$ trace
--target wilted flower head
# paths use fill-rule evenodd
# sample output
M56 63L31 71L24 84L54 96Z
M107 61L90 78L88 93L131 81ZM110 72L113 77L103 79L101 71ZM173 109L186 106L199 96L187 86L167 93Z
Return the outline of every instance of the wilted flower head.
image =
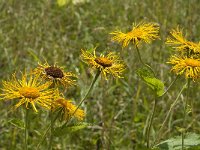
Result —
M171 37L168 37L166 41L166 45L167 44L171 46L179 51L183 52L187 52L187 53L191 51L195 53L199 53L200 51L200 41L199 43L195 43L187 40L184 36L182 30L178 29L180 28L178 26L177 29L175 29L171 30L170 35L171 33Z
M2 90L3 92L1 95L0 93L1 99L8 100L15 99L19 99L15 101L19 101L15 106L15 108L17 108L22 105L25 104L26 108L28 108L30 104L35 112L38 112L36 108L36 105L39 105L43 107L43 108L50 109L51 107L52 100L57 97L58 97L59 93L58 90L53 89L49 89L49 87L51 84L51 82L42 83L39 79L38 81L38 76L29 75L29 76L26 73L22 74L22 79L20 80L16 79L16 77L14 73L10 81L3 81L3 86Z
M171 58L170 58L168 63L172 64L174 65L171 70L177 74L177 75L181 75L181 74L185 73L185 78L192 78L193 80L194 81L200 77L200 60L199 58L197 59L190 57L192 58L189 58L182 56L183 57L179 56L171 56Z
M64 72L64 71L63 67L60 67L56 65L51 65L53 66L49 65L46 61L46 63L42 65L43 64L38 64L38 67L33 70L33 73L41 76L42 78L53 82L57 85L61 84L65 87L72 86L70 85L75 85L75 81L76 75L70 72Z
M115 31L110 33L112 36L113 34L112 40L123 44L121 45L124 47L128 46L131 41L132 41L134 45L138 46L139 44L143 42L147 43L151 43L151 41L152 41L159 38L158 32L159 34L159 28L158 24L152 23L138 23L140 24L135 24L130 32L124 33L120 31Z
M125 66L123 62L122 61L119 56L112 52L108 53L105 57L104 55L96 56L95 49L93 50L93 54L86 50L81 50L82 54L81 55L81 59L90 66L94 69L98 69L101 73L101 75L107 79L107 74L110 74L114 76L112 77L116 77L121 78L121 75L124 70L125 70Z
M62 112L61 113L63 118L61 118L66 120L70 119L73 116L79 120L83 120L85 116L85 115L84 111L78 108L77 110L77 106L73 104L72 103L70 100L67 100L63 98L58 98L58 99L54 101L53 108L55 110L61 108L62 110Z

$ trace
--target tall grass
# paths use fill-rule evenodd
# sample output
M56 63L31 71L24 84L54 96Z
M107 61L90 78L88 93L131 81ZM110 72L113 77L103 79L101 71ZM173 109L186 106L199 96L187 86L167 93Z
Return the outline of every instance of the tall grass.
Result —
M200 41L200 18L199 14L200 2L197 0L167 0L169 1L161 0L148 1L142 0L92 0L89 2L76 5L69 4L63 7L58 7L55 1L45 0L36 1L28 0L14 1L16 0L0 0L0 80L5 80L9 78L13 72L30 68L36 67L39 60L48 60L49 63L57 63L64 66L78 75L77 87L65 91L66 97L72 98L78 103L82 99L86 92L94 75L85 64L81 62L79 57L81 48L92 48L98 46L99 52L103 53L109 50L115 51L121 55L127 65L127 69L124 75L124 79L98 80L89 96L83 106L86 112L86 121L92 124L92 126L69 135L59 138L54 138L54 149L141 149L145 147L145 135L147 128L147 121L150 117L154 97L151 90L139 79L135 72L137 67L141 66L136 52L130 47L122 49L120 45L115 43L111 42L109 33L116 29L129 30L134 22L147 21L160 23L161 31L160 29L161 40L154 41L151 45L144 45L140 50L142 57L156 72L156 76L164 82L166 87L177 77L170 72L170 66L165 63L170 55L173 53L172 49L163 43L168 35L171 28L175 28L178 24L186 29L190 39L194 41ZM0 149L19 150L23 148L23 138L22 130L9 123L12 118L22 118L26 113L21 109L11 112L10 107L12 102L0 102ZM169 92L158 101L151 133L151 142L155 141L156 137L156 133L161 126L170 107L176 98L184 83L184 78L180 77L172 87ZM41 110L39 114L29 113L29 149L34 149L39 142L42 135L50 122L47 111ZM190 131L200 133L199 110L200 102L199 84L191 82L188 97L188 104L192 111L185 119L185 123ZM181 99L172 111L162 136L165 139L181 134L177 128L182 127L183 105L183 98L186 93L182 92ZM45 149L48 143L48 139L42 144L41 149Z

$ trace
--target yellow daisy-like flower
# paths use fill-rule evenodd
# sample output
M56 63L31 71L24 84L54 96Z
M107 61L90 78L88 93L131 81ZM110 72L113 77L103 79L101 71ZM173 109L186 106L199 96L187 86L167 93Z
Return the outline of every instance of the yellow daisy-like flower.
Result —
M131 31L127 33L124 33L120 31L115 31L110 33L111 35L115 35L112 38L113 41L118 41L116 42L121 43L122 41L122 46L124 47L128 46L131 41L132 41L134 45L138 46L141 42L150 43L154 40L160 37L159 36L158 34L159 32L159 26L157 24L153 23L139 23L138 25L134 25Z
M190 58L184 57L172 56L169 60L168 64L169 63L174 65L171 70L177 74L178 75L180 75L184 73L185 71L185 78L192 78L194 80L198 79L200 76L200 59Z
M187 40L184 36L182 32L183 31L179 29L179 28L178 26L176 30L174 29L170 32L171 36L172 37L168 37L166 41L166 45L167 44L180 51L186 51L191 50L195 53L199 53L200 51L200 41L199 43L195 43Z
M61 108L62 110L62 112L61 112L63 116L64 119L66 120L71 119L69 118L73 116L72 115L78 119L79 120L83 120L85 116L85 115L84 111L78 108L77 110L77 106L73 104L72 104L70 100L67 100L63 98L60 98L54 101L53 109L55 110ZM75 111L76 109L76 113Z
M112 74L114 78L115 77L121 78L121 75L124 70L125 70L125 66L123 62L121 61L119 56L112 52L108 53L106 56L102 55L101 54L98 58L96 55L95 50L95 48L93 54L88 51L82 50L80 51L82 52L81 57L82 60L89 65L94 69L100 69L98 70L102 73L100 74L107 79L107 74Z
M19 99L19 101L15 106L15 108L17 108L22 105L25 104L26 108L28 108L28 106L30 103L32 107L35 112L38 112L36 108L36 104L41 106L47 109L49 109L51 108L52 100L57 97L58 97L59 94L57 90L53 89L49 89L49 87L51 84L50 82L42 83L38 80L38 76L34 76L32 75L28 76L25 72L23 75L22 73L22 79L20 80L16 79L16 78L15 74L12 75L12 79L9 81L3 81L3 86L2 90L3 92L1 95L0 93L1 99L8 100L15 99Z
M70 72L64 72L64 71L63 67L60 67L55 65L51 66L46 62L46 63L42 65L40 64L38 64L38 67L33 70L33 73L37 75L40 75L43 79L48 80L53 82L57 85L61 84L65 87L72 86L70 85L75 85L75 81L76 75Z

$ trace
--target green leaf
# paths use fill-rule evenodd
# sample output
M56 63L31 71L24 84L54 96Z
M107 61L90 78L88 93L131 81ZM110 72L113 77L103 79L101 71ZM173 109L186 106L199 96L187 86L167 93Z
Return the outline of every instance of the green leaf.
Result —
M180 136L176 136L176 137L168 139L168 140L162 142L155 146L156 147L160 148L160 150L181 150L182 148L182 137ZM200 135L195 133L187 133L184 139L184 148L186 148L192 150L197 150L200 146Z
M57 136L61 136L74 132L78 131L85 128L89 126L91 126L91 124L84 122L80 122L82 123L74 124L69 126L63 127L59 127L55 128L54 135Z
M141 68L137 70L137 73L146 84L155 92L158 97L159 97L160 95L161 97L164 92L164 83L160 80L154 77L154 76L151 71L146 68Z
M19 119L12 119L8 121L10 123L16 127L17 127L21 129L25 129L25 126L23 121Z
M141 77L148 77L153 78L154 76L154 75L150 69L146 67L142 67L142 68L137 69L136 73Z

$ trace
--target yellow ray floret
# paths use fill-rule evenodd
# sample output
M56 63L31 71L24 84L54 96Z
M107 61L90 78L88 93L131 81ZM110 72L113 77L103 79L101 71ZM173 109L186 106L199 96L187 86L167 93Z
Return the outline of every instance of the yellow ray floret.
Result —
M75 81L76 75L70 72L64 72L64 71L63 67L61 67L54 65L50 66L46 61L46 63L42 65L43 64L38 64L38 67L33 70L33 73L37 75L40 75L40 77L46 80L48 80L54 82L57 86L61 84L62 85L65 87L66 87L70 86L75 85Z
M134 45L138 46L141 42L150 43L154 40L159 38L159 34L158 36L159 30L159 26L157 24L153 23L139 23L138 25L134 25L131 31L126 33L124 33L120 31L116 31L109 33L114 36L112 38L113 41L117 41L118 43L122 43L123 48L124 47L128 46L131 41L132 41Z
M67 120L71 118L73 116L79 120L83 120L85 116L85 115L84 111L78 108L77 110L77 106L73 104L72 103L70 100L67 100L63 98L58 98L60 99L55 100L53 105L53 109L55 110L61 108L62 110L62 114L65 120Z
M200 76L200 59L189 58L185 57L172 56L169 60L168 64L169 63L174 65L171 70L177 74L177 75L181 75L181 74L185 73L185 78L192 78L194 80L198 79Z
M93 54L86 50L81 50L82 54L81 55L81 59L90 66L94 69L98 69L101 73L101 75L107 79L107 74L110 74L114 76L112 77L116 77L120 78L122 77L121 75L124 70L125 70L125 66L122 60L121 60L119 56L112 52L111 52L106 55L107 56L101 55L98 57L96 56L95 49L93 50Z
M51 104L53 99L59 96L58 90L53 89L49 89L49 87L51 84L50 82L42 83L38 80L38 76L29 75L29 76L26 73L22 74L22 79L20 80L16 79L16 77L14 73L10 81L3 81L3 86L2 91L4 91L0 94L1 98L2 99L6 100L17 99L15 100L19 102L15 105L15 108L17 108L24 104L26 104L25 105L27 109L29 105L31 105L34 111L37 112L36 105L40 105L42 107L46 109L50 109L51 108Z
M166 41L166 45L167 44L171 46L179 51L187 51L189 50L195 52L193 53L197 53L200 52L200 41L199 43L195 43L187 40L184 36L182 30L181 30L177 27L176 31L174 28L171 32L170 31L171 37L168 37Z

